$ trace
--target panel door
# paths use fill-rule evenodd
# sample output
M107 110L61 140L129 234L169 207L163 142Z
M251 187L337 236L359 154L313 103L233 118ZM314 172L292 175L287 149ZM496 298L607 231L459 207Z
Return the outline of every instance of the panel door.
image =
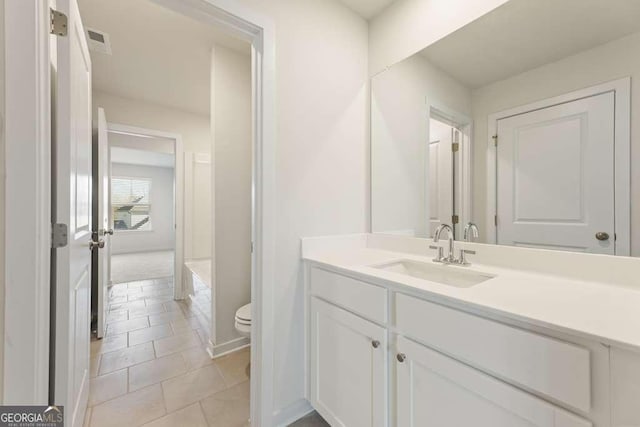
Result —
M98 270L97 275L97 338L103 338L106 327L106 315L108 307L108 291L110 280L110 237L113 232L112 225L110 203L110 152L108 144L108 134L106 116L103 108L98 108L96 153L97 159L97 168L95 176L97 181L97 205L98 227L97 236L104 241L104 247L98 250L97 256L98 260L97 265Z
M55 179L54 210L57 222L68 224L68 244L56 251L55 258L56 273L55 340L52 344L55 350L55 404L65 406L66 426L81 426L87 404L89 379L90 303L91 259L90 243L92 239L91 226L92 127L91 122L91 62L76 0L57 0L56 8L68 17L68 36L56 37L57 47L55 106Z
M333 426L356 427L374 426L379 427L387 426L386 334L385 329L337 307L316 298L311 299L311 355L310 359L311 381L310 397L312 406Z
M429 231L428 237L432 237L438 226L444 223L451 224L453 212L453 167L452 145L455 129L450 126L436 120L431 119L430 135L432 140L429 145L427 174L428 172L428 193Z
M486 427L589 427L592 423L525 392L403 337L397 337L396 379L397 427L458 427L463 426Z
M498 120L497 174L497 243L505 245L610 254L615 254L614 229L614 93L610 92Z

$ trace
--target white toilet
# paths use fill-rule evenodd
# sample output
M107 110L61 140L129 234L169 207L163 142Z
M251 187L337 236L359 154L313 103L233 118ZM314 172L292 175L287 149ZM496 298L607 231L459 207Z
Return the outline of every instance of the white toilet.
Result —
M250 337L251 333L251 303L250 303L241 307L236 311L235 318L235 327L241 336L246 337Z

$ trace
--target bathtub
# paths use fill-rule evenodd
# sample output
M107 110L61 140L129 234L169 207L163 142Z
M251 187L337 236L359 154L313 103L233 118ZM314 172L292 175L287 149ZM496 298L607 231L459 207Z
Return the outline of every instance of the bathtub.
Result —
M211 259L203 259L199 260L190 260L185 262L183 278L184 284L184 288L188 295L188 298L191 302L193 311L206 338L211 342L212 341L212 295L211 288L212 284L211 263Z

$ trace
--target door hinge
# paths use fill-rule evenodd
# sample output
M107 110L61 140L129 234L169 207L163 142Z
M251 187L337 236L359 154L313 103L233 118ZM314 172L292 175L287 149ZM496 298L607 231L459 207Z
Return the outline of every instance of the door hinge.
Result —
M454 152L455 153L459 151L459 146L460 144L456 142L452 144L452 152Z
M52 234L51 247L55 249L67 246L68 242L68 227L66 224L56 223L52 225Z
M494 146L498 147L498 136L497 134L492 137L494 144Z
M67 16L63 13L53 9L50 9L50 34L61 36L67 36L68 32L68 20Z
M454 214L452 217L452 224L454 224L454 225L459 223L459 216Z
M498 217L496 214L494 217L494 225L497 226L498 224Z

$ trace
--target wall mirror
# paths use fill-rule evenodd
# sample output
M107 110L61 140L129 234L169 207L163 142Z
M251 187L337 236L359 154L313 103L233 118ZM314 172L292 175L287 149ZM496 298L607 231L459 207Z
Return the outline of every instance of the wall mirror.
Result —
M430 238L440 224L453 225L456 240L463 240L466 224L475 223L481 232L474 241L524 247L621 255L640 255L640 192L634 184L640 176L640 151L640 113L636 101L640 101L640 0L512 0L373 77L371 84L371 224L373 233L391 233Z

